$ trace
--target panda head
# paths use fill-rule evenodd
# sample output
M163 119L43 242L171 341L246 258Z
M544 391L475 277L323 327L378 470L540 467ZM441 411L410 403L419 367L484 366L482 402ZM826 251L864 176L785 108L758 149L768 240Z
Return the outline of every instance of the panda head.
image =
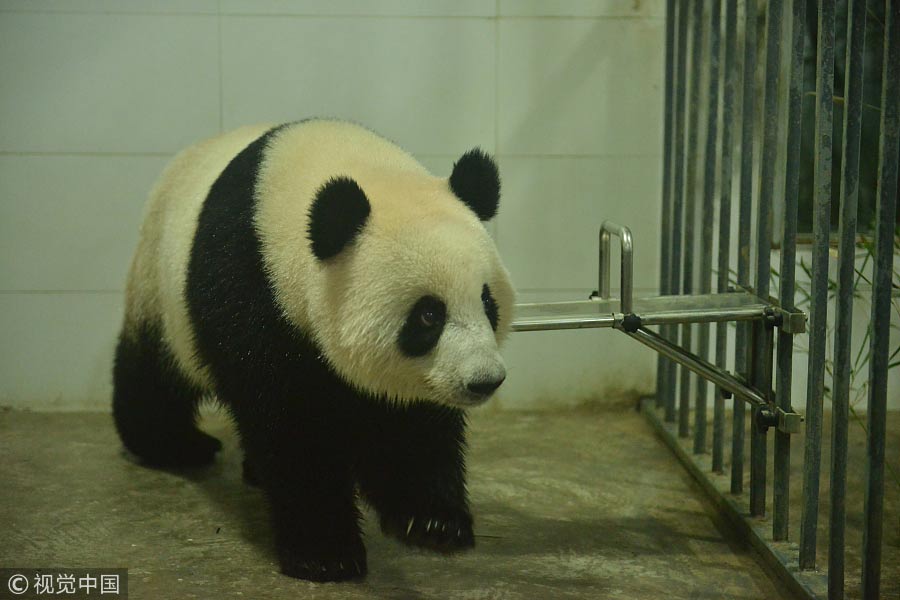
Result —
M485 402L504 380L507 373L498 348L509 330L513 301L512 285L483 222L495 216L499 200L500 181L494 161L478 149L465 154L455 165L449 179L364 173L357 178L341 176L331 178L319 188L309 211L308 242L322 284L309 302L314 335L328 362L351 385L373 395L396 401L430 400L463 408Z

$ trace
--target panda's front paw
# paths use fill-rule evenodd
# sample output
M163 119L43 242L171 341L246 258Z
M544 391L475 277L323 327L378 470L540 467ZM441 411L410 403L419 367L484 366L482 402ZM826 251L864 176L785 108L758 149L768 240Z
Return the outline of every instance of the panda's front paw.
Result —
M306 556L299 554L280 552L280 562L281 572L285 575L296 578L316 582L336 582L363 578L367 572L367 563L365 551L349 552L344 556L328 558Z
M381 528L384 533L392 536L407 544L441 552L449 553L467 549L474 547L474 536L471 516L466 511L453 511L439 514L421 515L387 515L381 517Z

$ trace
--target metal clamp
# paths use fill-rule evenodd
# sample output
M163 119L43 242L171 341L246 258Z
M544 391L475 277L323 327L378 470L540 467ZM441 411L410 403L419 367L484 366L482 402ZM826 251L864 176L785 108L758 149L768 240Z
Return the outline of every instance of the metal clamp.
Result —
M642 320L640 316L632 313L623 313L613 313L613 318L614 320L613 327L627 333L633 333L642 327Z
M774 307L775 313L777 320L777 325L783 332L793 334L806 333L807 315L805 312L781 307Z
M604 221L601 226L599 236L599 298L604 299L610 299L610 235L616 235L621 241L621 270L620 279L621 293L620 306L621 312L627 315L632 313L633 285L633 244L632 235L629 228L609 221Z
M802 415L793 411L787 412L779 407L774 407L774 413L772 408L767 407L759 410L756 417L756 425L761 431L765 431L770 427L774 427L782 433L795 434L800 432L802 423L804 419Z

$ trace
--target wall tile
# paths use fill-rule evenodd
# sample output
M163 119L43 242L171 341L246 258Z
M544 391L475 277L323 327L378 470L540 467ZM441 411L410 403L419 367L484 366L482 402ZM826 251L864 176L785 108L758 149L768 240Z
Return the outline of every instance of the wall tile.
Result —
M491 0L430 0L426 2L419 0L332 0L325 2L318 0L222 0L222 10L224 14L269 14L333 16L407 16L430 17L493 17L496 13L495 3Z
M650 393L655 387L655 353L619 332L605 329L512 333L502 352L507 366L507 379L497 393L497 401L503 409L549 409L570 406L593 401L600 403L618 400L626 393Z
M568 289L589 291L597 287L599 225L606 219L631 227L635 242L634 263L634 283L636 292L655 291L658 283L658 263L659 199L661 180L659 160L653 157L559 158L531 158L500 156L500 165L505 184L504 205L499 217L499 247L518 289ZM618 268L613 268L613 288L618 290ZM614 244L613 265L619 264L618 247Z
M664 24L660 19L501 19L499 33L498 94L498 120L500 152L504 154L661 154L662 105Z
M434 175L440 177L449 177L454 163L462 155L425 155L419 154L415 157Z
M665 17L665 3L661 0L499 0L499 16L543 17Z
M226 127L262 121L285 121L311 116L335 116L361 122L418 154L457 155L477 144L493 151L494 127L494 63L493 22L477 19L456 19L442 20L225 17L223 24L224 119Z
M0 404L39 409L75 409L92 408L109 409L111 398L111 373L113 352L122 317L123 295L119 293L107 294L0 294L0 383Z
M153 182L161 172L167 159L162 157L102 156L8 156L0 156L0 255L0 290L120 290L124 288L127 269L136 244L144 203Z
M216 16L145 16L35 13L4 13L0 23L0 70L3 74L4 90L0 98L0 152L172 152L193 141L217 133L219 122L217 36Z
M217 14L218 10L217 0L0 0L0 11L24 11L31 12L44 11L48 12L85 13L133 13L146 14L150 13L181 14Z

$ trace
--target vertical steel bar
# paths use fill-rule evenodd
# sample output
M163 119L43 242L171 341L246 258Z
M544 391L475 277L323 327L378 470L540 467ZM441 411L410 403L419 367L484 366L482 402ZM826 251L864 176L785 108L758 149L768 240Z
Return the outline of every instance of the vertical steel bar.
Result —
M774 196L775 169L778 153L778 87L780 78L781 44L781 31L783 19L783 0L770 0L767 6L766 57L763 120L763 144L761 152L761 161L757 229L755 293L764 300L769 296L772 226L772 207Z
M799 563L801 569L815 569L821 451L821 438L827 322L828 251L830 228L832 152L835 5L834 0L819 0L817 62L814 193L813 227L814 231L811 291L808 377L806 415L806 433L804 443L803 507L801 518Z
M709 24L709 75L707 101L707 133L704 160L704 176L703 203L701 209L701 222L700 261L698 291L702 294L710 294L711 288L713 245L713 230L716 169L717 170L718 106L721 0L712 0ZM695 409L695 424L693 446L694 453L702 453L706 451L707 426L707 402L708 384L706 379L698 376L696 380ZM709 360L709 335L710 327L708 323L701 323L698 327L698 355L704 360Z
M831 600L841 600L844 595L845 509L851 356L855 254L862 107L866 6L866 0L851 0L848 8L844 95L843 145L840 199L841 204L839 260L835 322L834 357L835 367L832 390L832 439L830 489L828 595Z
M870 355L867 422L868 426L863 546L862 569L862 594L864 598L878 598L880 589L882 530L884 489L885 431L891 308L893 247L898 197L898 165L900 161L900 1L886 0L885 19L885 50L883 63L881 133L875 245L876 251L873 278Z
M690 126L688 136L688 155L684 225L684 249L682 293L688 295L693 294L694 264L695 228L699 142L700 92L700 74L702 42L702 21L703 3L696 0L692 4L693 12L691 19L692 30L691 37ZM678 428L679 436L688 437L689 433L690 383L693 376L688 368L682 367L680 377ZM686 323L681 325L681 346L687 350L692 350L692 324Z
M756 11L754 2L744 2L744 57L742 91L742 104L739 223L738 230L738 267L737 280L739 287L749 288L750 260L750 246L752 191L755 97L756 47ZM731 492L737 494L743 492L744 439L745 425L745 408L742 399L734 398L733 406ZM735 372L747 375L748 325L740 323L736 327Z
M780 261L780 275L779 298L782 307L791 309L794 305L795 285L797 214L800 168L800 150L802 123L803 63L806 20L806 1L792 2L791 55L791 75L788 104L785 196L783 210L783 231ZM776 430L774 435L773 512L773 539L779 541L788 539L790 487L790 456L791 434ZM779 407L786 411L791 410L791 390L793 347L793 334L779 331L778 336L776 401Z
M688 0L678 2L676 52L675 122L674 126L675 142L675 160L673 178L673 205L671 251L669 257L670 272L669 276L670 286L668 293L677 295L680 290L680 283L684 194L685 137L686 117L686 65L688 25L687 13L690 4ZM675 395L677 369L674 363L667 373L665 421L674 423L676 414ZM675 325L669 331L672 340L677 336Z
M717 293L724 293L728 291L729 283L732 175L733 142L732 131L734 118L735 62L737 30L737 0L726 0L725 18L723 93L722 142L721 155L722 159L720 181L719 227L717 275ZM724 430L725 426L724 391L720 387L716 392L714 407L712 464L713 472L722 472L724 468ZM729 324L723 322L716 325L716 365L726 369L727 361L727 334Z
M606 229L601 228L599 234L599 253L598 262L599 266L598 279L598 294L601 299L610 299L610 234Z
M763 144L761 152L761 162L757 228L755 289L758 296L764 299L769 297L771 262L772 212L775 171L778 153L778 88L780 76L783 11L783 0L771 0L767 5L766 32L766 57L763 120ZM766 494L767 428L754 425L751 429L751 468L750 513L755 516L765 515ZM771 364L772 356L769 346L773 333L768 323L761 321L753 325L753 352L752 381L770 400L771 378Z
M660 257L660 277L659 286L660 294L667 294L669 287L669 270L666 266L671 242L671 216L672 204L671 189L673 104L674 70L675 0L666 0L666 15L664 115L663 167L662 199ZM673 368L673 362L659 354L657 364L656 407L661 408L664 403L664 396L667 379L666 373L668 369ZM663 325L660 330L664 335L668 326Z

